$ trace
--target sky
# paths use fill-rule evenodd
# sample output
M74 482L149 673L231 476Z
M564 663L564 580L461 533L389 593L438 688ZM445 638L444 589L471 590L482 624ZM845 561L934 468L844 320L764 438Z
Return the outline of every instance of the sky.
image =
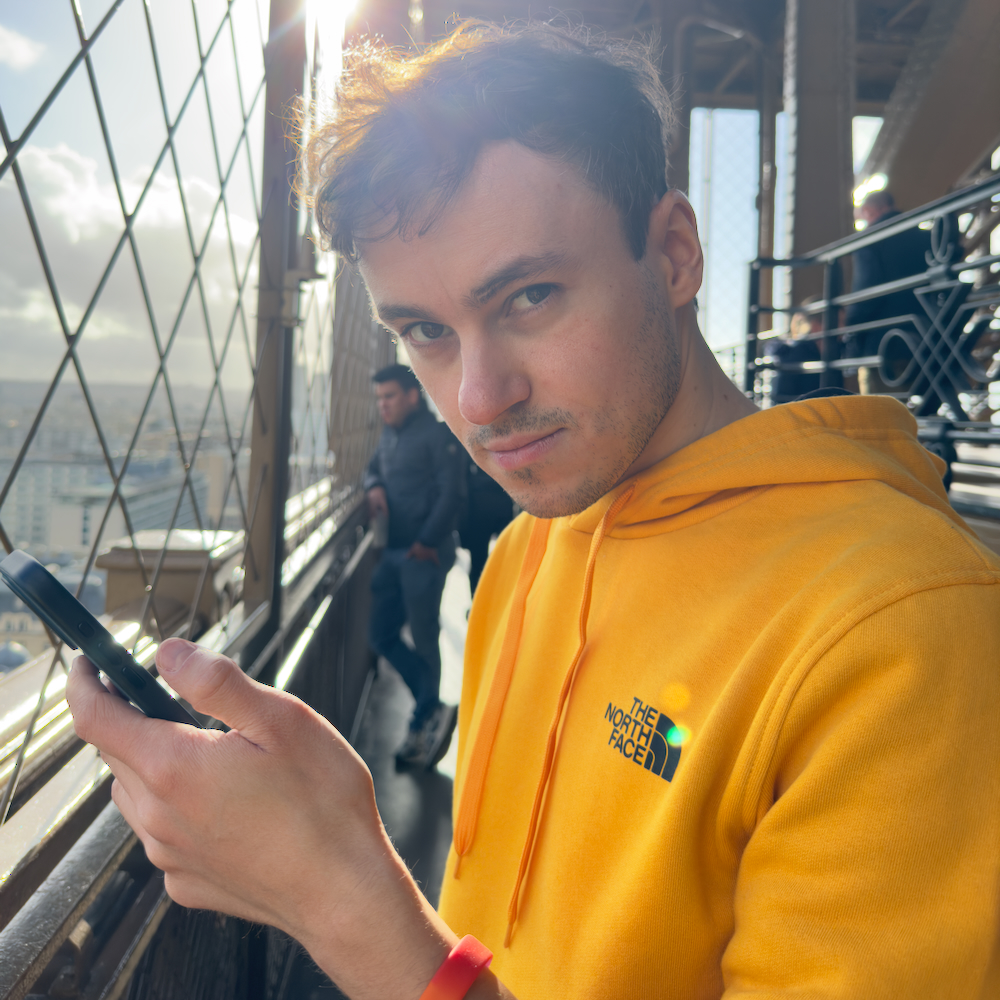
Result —
M161 338L179 326L170 363L177 384L197 384L212 380L210 356L198 299L179 311L194 263L180 196L186 197L195 248L204 250L203 273L211 333L220 345L236 303L235 282L225 215L209 221L221 186L209 122L212 115L224 172L236 158L226 197L236 273L245 272L256 232L262 104L250 122L255 178L245 144L239 143L242 117L232 45L217 44L177 129L175 143L182 180L180 185L169 155L160 166L134 223L135 238ZM90 302L125 225L86 67L80 64L24 146L18 160L66 316L74 329ZM141 0L126 0L91 50L94 70L124 194L125 211L133 211L168 135ZM64 341L12 170L0 182L0 378L48 380L64 351ZM13 139L20 135L80 47L69 3L0 0L0 108ZM90 381L148 384L158 362L134 260L127 248L116 264L78 349ZM191 6L174 0L150 0L150 13L163 73L168 113L174 122L198 69L198 44ZM251 101L262 71L257 0L238 0L232 7L244 101ZM226 10L225 0L205 0L196 4L203 45L215 32ZM87 32L92 31L109 8L108 0L80 0ZM245 363L236 377L248 384L249 371Z
M699 297L699 323L710 345L716 348L731 344L744 337L746 326L748 264L757 254L757 211L755 203L758 187L758 115L757 111L695 108L692 113L689 197L697 217L705 254L705 278Z
M706 256L705 282L699 298L701 328L715 349L742 341L746 333L748 266L757 253L758 135L757 111L695 108L692 113L690 153L690 198L698 219ZM776 137L775 254L779 258L788 254L787 233L782 214L787 192L787 130L784 112L777 115ZM882 118L857 116L853 122L854 170L859 176L882 122ZM775 280L776 303L781 304L783 295L787 298L787 276L779 271Z

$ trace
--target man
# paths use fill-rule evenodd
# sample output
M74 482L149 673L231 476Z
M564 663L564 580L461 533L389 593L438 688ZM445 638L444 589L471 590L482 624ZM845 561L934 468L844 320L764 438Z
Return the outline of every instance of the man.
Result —
M406 739L397 753L398 764L431 769L446 753L456 723L456 708L439 700L441 663L439 644L439 612L445 579L455 559L454 530L461 498L461 469L455 437L429 412L413 372L396 363L378 371L373 377L380 416L384 425L376 451L369 464L364 483L371 518L388 518L388 539L372 577L371 646L391 663L409 687L416 702ZM409 622L414 649L401 639L401 628Z
M487 559L491 541L501 533L514 517L513 502L504 489L472 460L466 459L466 505L459 526L460 544L470 552L470 564L469 579L473 597Z
M470 620L462 701L453 847L437 914L410 881L379 825L368 775L341 740L293 699L256 687L224 660L167 639L157 661L173 687L234 731L207 735L145 720L106 694L82 661L68 690L80 733L99 745L117 776L114 795L177 900L274 923L294 935L351 998L490 998L981 997L997 995L998 884L1000 567L949 508L936 463L915 441L913 420L893 399L823 398L758 411L724 376L698 330L693 303L704 265L693 214L682 193L666 190L664 96L654 69L630 51L539 30L469 26L405 64L386 52L357 57L341 85L337 120L310 145L308 167L322 182L315 207L333 246L357 258L379 318L405 340L414 370L461 442L526 512L504 532L481 578ZM461 934L472 933L494 952L493 966L468 989L423 993Z
M817 297L811 296L805 299L801 305L792 312L790 319L788 337L767 342L770 358L779 365L821 361L820 340L806 339L822 330L822 316L810 316L805 307L813 303ZM771 381L769 394L772 403L782 403L791 401L820 388L820 374L791 371L777 368Z
M929 266L927 257L931 244L929 232L915 227L860 249L852 255L853 267L852 291L858 291L924 272ZM865 324L914 314L925 318L925 312L912 291L900 291L855 303L847 307L845 319L847 325ZM913 332L913 322L904 319L899 323L874 325L871 329L848 338L846 357L865 357L879 354L883 338L892 326ZM857 217L865 222L867 228L889 220L900 214L889 190L880 190L869 193L856 212ZM884 382L877 367L863 366L859 369L859 386L863 394L900 391L900 387L891 387ZM894 359L889 358L882 363L891 367Z

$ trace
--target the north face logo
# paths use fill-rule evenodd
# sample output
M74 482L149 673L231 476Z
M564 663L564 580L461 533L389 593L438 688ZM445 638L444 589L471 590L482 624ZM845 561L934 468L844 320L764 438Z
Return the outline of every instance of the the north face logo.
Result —
M668 781L672 780L681 756L681 741L676 737L680 730L668 716L637 698L633 698L633 705L628 712L609 702L604 718L611 722L612 728L608 744L628 759Z

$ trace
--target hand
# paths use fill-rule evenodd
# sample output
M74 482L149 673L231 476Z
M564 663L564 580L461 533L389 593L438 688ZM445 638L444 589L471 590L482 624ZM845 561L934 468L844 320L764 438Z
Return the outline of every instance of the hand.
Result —
M408 551L406 557L408 559L415 559L421 561L431 561L439 566L439 560L436 548L426 546L416 540Z
M381 515L388 515L388 505L386 492L384 487L377 486L367 490L366 497L368 508L369 518L374 519Z
M363 761L328 722L296 698L249 680L233 662L175 637L162 642L156 657L161 675L196 709L231 725L231 731L205 730L149 718L102 686L96 669L82 656L75 661L66 691L79 736L98 747L115 776L112 797L145 846L150 861L165 872L167 893L183 906L216 910L279 927L299 941L351 998L418 997L457 939L422 896L389 841L376 808L371 776Z

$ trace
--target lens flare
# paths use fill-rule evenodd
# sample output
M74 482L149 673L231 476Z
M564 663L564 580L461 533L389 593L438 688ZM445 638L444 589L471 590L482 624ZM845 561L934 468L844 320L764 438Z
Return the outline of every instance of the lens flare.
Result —
M677 747L681 747L688 742L691 736L690 729L682 725L675 725L667 732L667 741L670 746Z

